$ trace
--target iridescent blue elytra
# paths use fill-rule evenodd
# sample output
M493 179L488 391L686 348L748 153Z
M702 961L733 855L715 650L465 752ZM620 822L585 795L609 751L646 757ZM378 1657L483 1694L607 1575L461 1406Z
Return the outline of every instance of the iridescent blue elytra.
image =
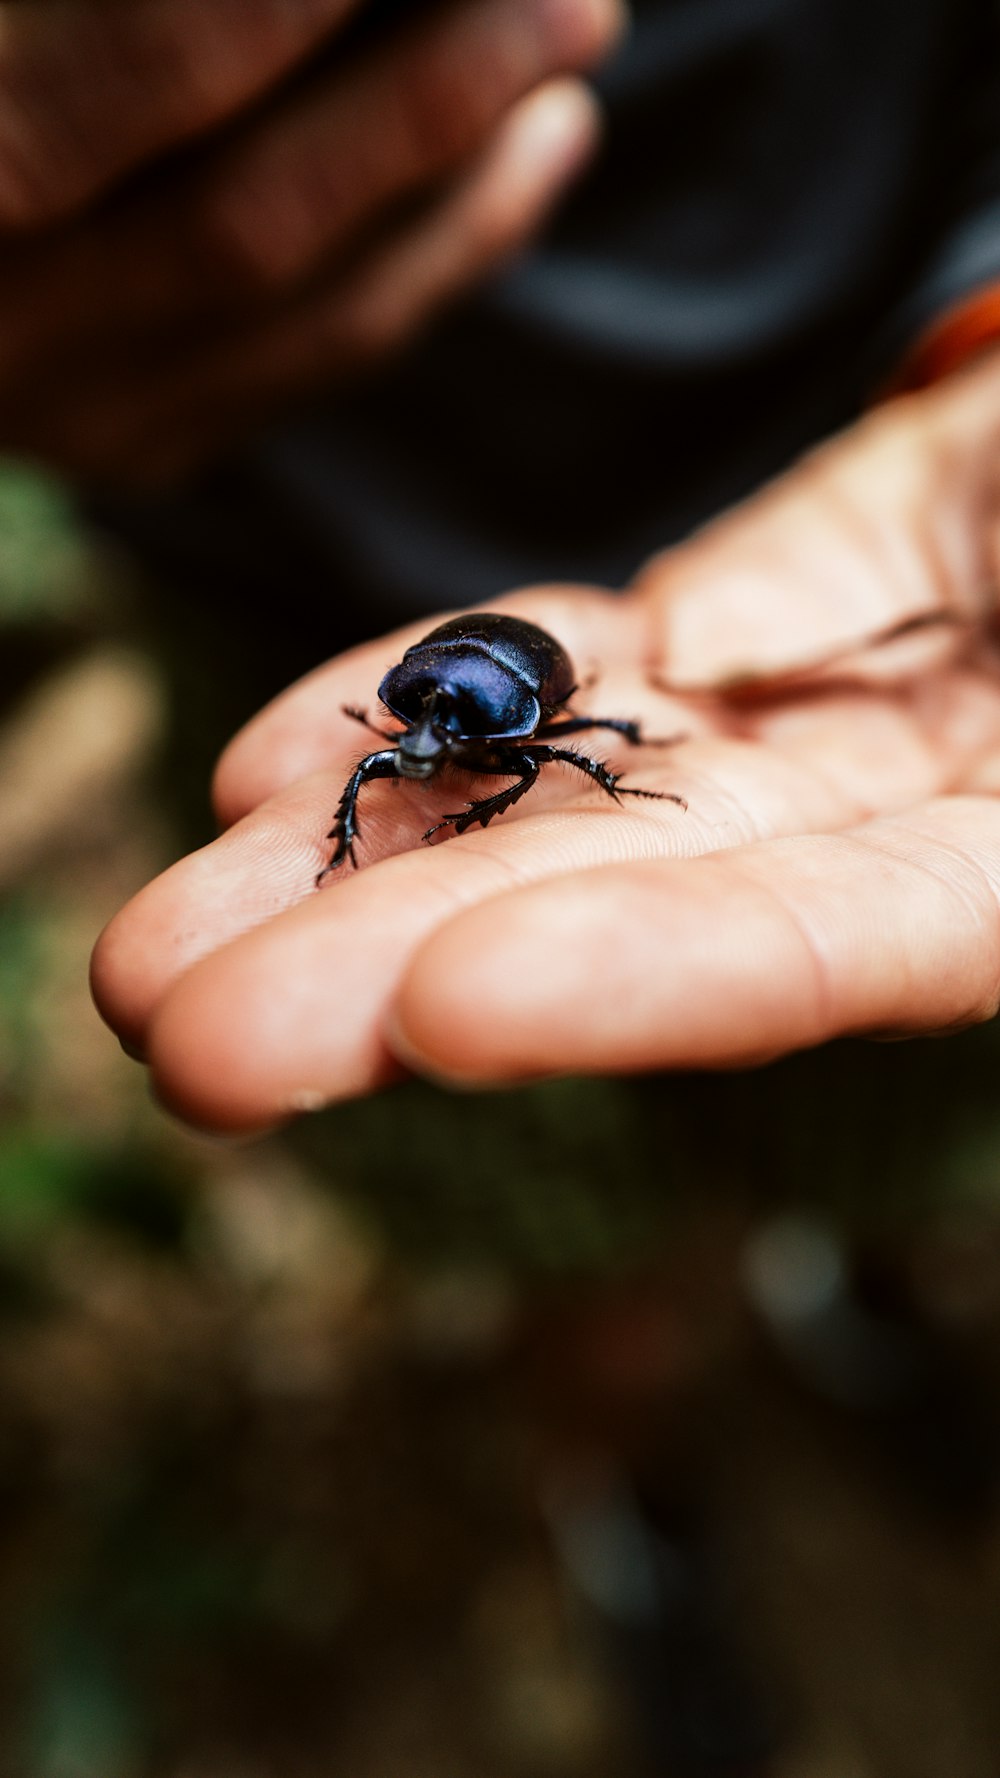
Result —
M363 757L347 782L328 838L334 841L333 853L317 884L348 857L356 864L354 844L358 836L356 806L361 787L372 778L430 779L446 764L480 775L509 777L516 781L497 793L469 802L462 811L446 815L422 836L426 840L446 825L460 834L477 823L482 826L518 801L536 782L541 766L558 760L583 772L617 801L624 794L684 804L682 798L666 793L627 788L602 762L558 744L562 738L594 727L613 731L635 746L644 742L637 721L574 715L565 708L577 687L572 664L561 644L535 624L503 614L475 613L445 622L404 653L402 660L385 674L377 694L388 712L404 726L389 732L369 723L367 712L347 705L344 711L392 745Z

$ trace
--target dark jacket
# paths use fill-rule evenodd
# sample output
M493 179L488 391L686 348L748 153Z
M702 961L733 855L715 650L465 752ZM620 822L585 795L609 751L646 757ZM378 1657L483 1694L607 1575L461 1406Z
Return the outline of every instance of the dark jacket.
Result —
M402 362L349 397L335 396L201 480L183 499L115 507L115 520L188 588L222 590L265 613L280 586L282 622L308 622L319 611L336 647L338 611L354 611L353 628L374 632L403 614L484 599L511 585L553 576L620 584L645 556L748 492L865 406L924 328L969 292L1000 279L1000 11L986 0L638 0L631 36L600 82L609 118L601 159L561 212L543 243L504 277L449 317Z

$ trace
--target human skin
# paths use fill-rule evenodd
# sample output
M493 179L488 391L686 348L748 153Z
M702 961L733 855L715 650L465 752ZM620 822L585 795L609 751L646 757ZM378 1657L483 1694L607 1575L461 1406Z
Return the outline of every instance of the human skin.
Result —
M361 0L0 0L0 446L115 485L162 482L190 468L299 395L329 389L402 345L436 309L525 243L592 150L599 132L595 103L576 75L605 56L621 27L620 0L461 0L417 9L399 33L384 33L351 59L337 55L337 41Z
M1000 354L931 391L888 404L683 545L651 561L623 596L580 587L538 587L500 602L558 635L584 675L597 670L579 707L642 719L648 735L687 734L671 747L631 749L601 735L599 749L637 785L683 795L687 812L668 801L615 804L566 768L547 768L537 789L486 829L423 847L420 833L476 786L373 784L363 793L360 867L313 888L339 792L362 748L342 704L371 704L380 676L431 620L334 660L291 688L238 735L221 760L214 788L223 837L152 882L109 924L94 953L97 1006L132 1051L145 1057L164 1103L196 1125L233 1132L260 1129L323 1103L372 1091L407 1067L459 1085L507 1084L559 1073L748 1065L846 1033L904 1035L952 1029L994 1014L1000 980L1000 661L993 638L1000 466Z

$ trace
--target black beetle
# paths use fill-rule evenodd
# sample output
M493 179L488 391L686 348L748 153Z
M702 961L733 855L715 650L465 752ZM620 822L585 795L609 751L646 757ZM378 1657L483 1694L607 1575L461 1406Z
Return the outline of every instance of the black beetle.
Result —
M459 835L477 822L482 826L518 801L535 783L542 765L559 760L580 769L616 800L624 795L671 801L686 808L682 797L620 786L620 778L599 761L556 744L565 737L593 727L613 730L635 745L643 741L637 721L560 714L577 688L570 658L558 642L538 626L514 617L483 612L448 620L406 651L401 662L387 672L377 691L382 704L405 726L396 734L374 727L363 710L345 705L345 712L393 745L363 757L346 784L328 838L335 842L332 857L317 879L317 885L348 856L355 865L356 807L361 785L374 778L430 779L447 763L477 774L511 776L517 781L500 792L469 803L463 812L446 815L422 836L425 840L449 824Z

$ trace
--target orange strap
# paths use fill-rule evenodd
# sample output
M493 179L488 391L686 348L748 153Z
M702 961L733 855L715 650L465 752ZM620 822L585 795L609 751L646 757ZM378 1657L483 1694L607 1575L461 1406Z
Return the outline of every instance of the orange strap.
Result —
M912 348L890 386L889 394L911 393L935 383L959 368L978 353L1000 341L1000 283L981 290L952 309L934 323Z

